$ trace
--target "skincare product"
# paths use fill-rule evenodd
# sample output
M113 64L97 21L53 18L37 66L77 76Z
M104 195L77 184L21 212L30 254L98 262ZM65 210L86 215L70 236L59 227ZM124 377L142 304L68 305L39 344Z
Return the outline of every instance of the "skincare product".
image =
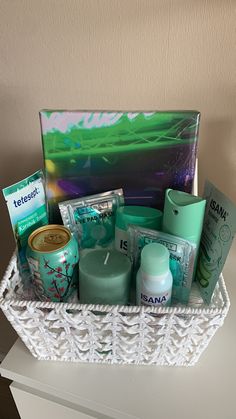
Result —
M164 209L162 230L167 233L180 237L187 240L192 243L195 248L194 275L196 267L197 257L201 234L205 210L206 200L200 197L189 194L184 192L171 189L167 189L166 191Z
M115 214L119 206L124 204L123 189L117 189L115 190L94 195L75 199L59 203L59 207L64 225L69 228L71 232L75 235L78 240L80 249L91 249L97 247L107 247L113 242L115 234Z
M188 302L191 288L193 272L194 254L195 254L194 247L191 243L186 240L180 238L169 234L136 226L129 226L128 232L130 240L130 244L128 256L129 256L133 265L134 276L135 275L140 265L140 255L143 248L150 243L159 243L165 246L169 250L170 256L170 267L173 277L172 301L174 304L178 303L187 304Z
M6 201L16 242L17 243L18 255L19 271L25 283L27 283L29 279L29 268L25 254L29 235L37 228L48 224L48 219L44 183L44 179L43 172L40 170L21 181L3 189L3 194Z
M93 250L81 257L79 268L79 294L81 303L88 304L93 304L126 305L128 302L130 287L131 261L126 256L116 250L106 249L101 249L99 250Z
M144 247L141 253L141 263L140 268L137 274L136 291L136 301L137 305L162 306L170 305L173 279L169 266L169 252L167 248L161 244L155 243L150 243Z
M139 206L124 206L117 209L116 216L115 239L115 245L116 249L125 254L127 254L128 244L128 233L127 231L130 224L144 227L156 230L160 230L162 223L162 212L156 209L147 207Z
M217 282L221 273L232 243L232 241L236 232L236 206L221 192L213 185L209 182L206 182L204 193L207 203L203 229L200 245L199 257L197 267L196 277L199 285L201 295L205 303L209 304Z

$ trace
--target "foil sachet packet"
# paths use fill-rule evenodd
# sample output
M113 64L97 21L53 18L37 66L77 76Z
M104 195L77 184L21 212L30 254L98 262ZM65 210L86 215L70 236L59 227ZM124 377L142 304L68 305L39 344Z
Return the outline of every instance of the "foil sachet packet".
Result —
M30 273L28 263L26 257L26 250L29 236L35 229L48 224L48 215L45 190L45 183L43 171L39 170L26 178L12 185L7 187L2 190L8 209L12 227L17 247L17 255L18 269L26 287L29 285Z
M140 265L140 257L143 247L149 243L159 243L167 247L170 253L170 267L173 277L172 302L174 304L188 304L193 277L193 273L195 252L194 246L188 241L179 237L162 232L136 226L130 225L128 229L130 244L128 256L133 264L133 273L135 277Z
M124 197L122 189L117 189L110 191L66 201L59 203L59 207L63 223L74 234L78 241L80 250L85 249L102 248L111 246L114 240L115 234L115 219L116 211L119 206L124 205Z

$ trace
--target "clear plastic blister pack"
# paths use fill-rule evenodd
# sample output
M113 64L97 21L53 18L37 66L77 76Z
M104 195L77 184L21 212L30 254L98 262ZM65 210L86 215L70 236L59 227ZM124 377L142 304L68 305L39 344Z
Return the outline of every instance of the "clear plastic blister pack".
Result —
M80 198L66 201L59 203L59 207L64 225L69 228L71 232L75 235L78 241L80 249L88 249L108 247L113 243L115 234L115 214L117 209L120 205L124 205L123 189L114 190Z
M170 253L170 267L173 277L172 304L178 304L176 303L188 304L192 282L195 250L193 245L188 241L169 234L136 226L130 225L128 229L129 239L130 241L129 256L133 264L134 277L140 265L140 257L141 251L146 244L151 243L160 243L167 247Z

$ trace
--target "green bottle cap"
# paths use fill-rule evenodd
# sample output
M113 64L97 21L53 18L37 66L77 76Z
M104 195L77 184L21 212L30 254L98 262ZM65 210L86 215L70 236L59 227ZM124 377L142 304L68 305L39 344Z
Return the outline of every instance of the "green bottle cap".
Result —
M201 234L204 215L205 210L206 200L200 197L196 196L180 191L169 189L167 189L165 198L165 202L163 220L163 231L183 238L191 241L195 243L198 243Z
M117 209L116 216L116 226L123 230L127 230L129 224L132 224L156 230L158 230L161 228L162 220L162 212L156 209L142 206L122 206Z
M144 247L141 253L141 270L147 274L153 276L163 275L169 271L169 252L167 248L163 245L158 243L150 243Z

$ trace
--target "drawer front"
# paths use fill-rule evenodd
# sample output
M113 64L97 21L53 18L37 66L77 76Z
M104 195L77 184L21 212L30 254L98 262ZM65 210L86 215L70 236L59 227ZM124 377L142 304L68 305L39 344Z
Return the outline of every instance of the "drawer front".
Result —
M50 419L54 418L59 419L93 419L99 416L92 416L80 411L79 406L75 408L75 406L61 400L60 401L51 397L44 393L38 392L35 390L30 389L17 383L13 382L10 386L11 391L17 407L21 419L43 419Z

